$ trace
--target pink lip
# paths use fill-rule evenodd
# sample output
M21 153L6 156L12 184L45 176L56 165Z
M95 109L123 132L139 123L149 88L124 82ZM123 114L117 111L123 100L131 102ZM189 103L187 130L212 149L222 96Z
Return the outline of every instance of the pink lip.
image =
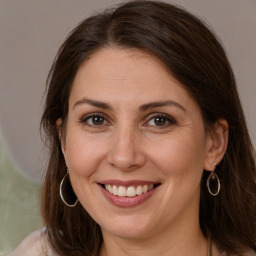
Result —
M110 193L100 185L99 186L104 195L107 199L110 202L114 205L120 207L133 207L141 204L150 198L155 191L157 189L155 188L141 195L133 197L122 197L116 196ZM106 183L109 184L111 183ZM151 184L153 183L148 183ZM148 184L147 182L146 184Z
M97 183L106 185L110 184L108 185L114 185L127 187L132 186L145 185L149 185L153 184L154 185L159 183L157 182L147 181L143 180L145 181L135 180L130 180L126 181L115 179L112 179L108 180L100 181Z

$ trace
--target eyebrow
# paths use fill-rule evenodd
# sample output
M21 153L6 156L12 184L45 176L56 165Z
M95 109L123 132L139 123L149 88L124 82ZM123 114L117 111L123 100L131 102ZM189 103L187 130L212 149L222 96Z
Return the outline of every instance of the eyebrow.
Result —
M182 105L175 101L171 100L166 100L168 101L161 101L153 102L141 105L139 108L140 111L145 111L153 108L169 106L174 106L180 109L185 112L186 112L186 110Z
M82 99L78 101L74 104L73 109L78 106L84 104L88 104L94 106L98 108L110 110L112 110L112 107L108 104L100 101L88 99L86 98L82 98Z
M152 102L144 104L139 107L139 111L146 111L153 108L169 106L174 106L180 109L185 112L186 112L186 110L182 105L175 101L171 100L166 100L168 101L160 101ZM81 98L83 99L79 100L74 104L73 109L78 106L84 104L88 104L102 109L113 110L113 109L109 104L99 101L85 98Z

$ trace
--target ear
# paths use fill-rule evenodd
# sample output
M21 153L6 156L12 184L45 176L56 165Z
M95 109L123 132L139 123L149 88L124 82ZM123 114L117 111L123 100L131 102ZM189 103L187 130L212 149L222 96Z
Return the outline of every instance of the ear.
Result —
M59 139L61 144L62 152L65 158L66 147L65 146L65 142L63 138L64 137L63 124L62 118L58 118L56 122L56 126L58 131Z
M215 165L219 164L221 161L226 151L228 143L228 125L227 121L223 119L219 119L211 128L207 135L207 141L206 145L207 149L205 161L204 165L204 169L209 171L213 171L215 169Z

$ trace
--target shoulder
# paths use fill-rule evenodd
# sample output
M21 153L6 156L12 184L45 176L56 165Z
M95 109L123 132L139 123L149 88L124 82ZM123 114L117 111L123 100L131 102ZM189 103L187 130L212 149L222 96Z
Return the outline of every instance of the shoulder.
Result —
M243 255L246 256L256 256L256 252L252 250L251 250L247 252Z
M212 247L212 251L211 255L214 256L238 256L233 254L232 255L227 253L223 251L219 251L217 248L216 244L213 243ZM241 256L256 256L256 251L255 251L251 249L245 249L243 253L239 254Z
M44 228L34 232L24 239L14 252L10 253L5 256L57 256L52 250L50 247L47 236L46 229Z

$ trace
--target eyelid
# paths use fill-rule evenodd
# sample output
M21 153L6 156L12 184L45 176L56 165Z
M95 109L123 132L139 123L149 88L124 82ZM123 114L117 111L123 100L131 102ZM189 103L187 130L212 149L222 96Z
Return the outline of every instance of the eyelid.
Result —
M163 125L162 128L175 124L177 124L177 122L175 118L168 114L163 113L159 112L155 112L157 113L152 113L148 115L146 121L143 126L154 126L152 125L148 125L148 122L154 118L159 117L167 118L166 119L168 123L169 124ZM108 125L111 123L111 119L105 113L99 112L93 112L88 114L82 115L81 119L80 117L79 119L79 123L90 126L94 126L94 125L91 125L85 121L88 119L97 116L103 117L106 123L107 124L99 125L100 126ZM161 127L160 125L159 128L161 128ZM96 126L95 124L95 128Z
M79 122L81 123L85 123L87 119L97 116L99 116L105 119L106 122L109 123L108 119L109 119L104 113L100 112L95 112L91 113L84 115L80 118L79 117ZM89 125L88 123L87 125Z
M152 113L154 114L150 114L147 119L147 121L145 125L146 127L147 125L147 123L154 118L158 117L162 117L166 118L169 123L173 124L177 124L177 123L176 119L168 114L162 113ZM169 125L164 125L166 126L162 126L163 129L165 127ZM159 128L161 127L160 125Z

